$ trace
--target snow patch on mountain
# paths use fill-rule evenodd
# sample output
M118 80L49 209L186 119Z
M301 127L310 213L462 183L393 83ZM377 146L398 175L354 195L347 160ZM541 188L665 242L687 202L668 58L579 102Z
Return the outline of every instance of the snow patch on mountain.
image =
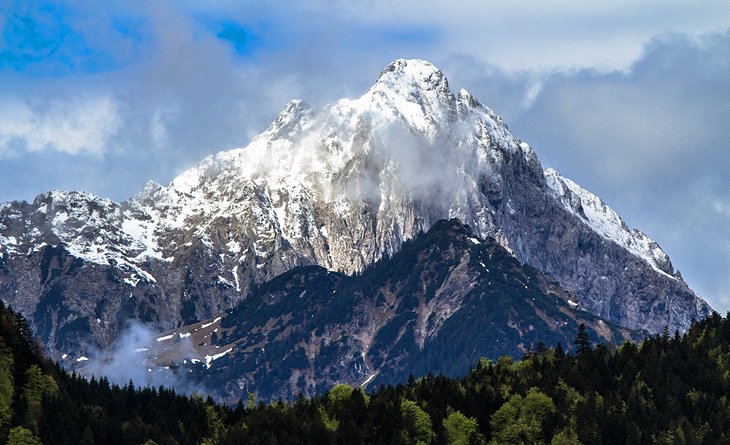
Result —
M212 365L212 362L220 358L221 358L233 350L233 348L231 347L220 353L211 355L206 355L205 358L205 365L207 369L210 369Z
M656 242L637 229L631 230L615 211L610 208L599 198L578 185L571 180L560 175L556 170L549 168L544 171L548 186L555 192L556 196L566 209L589 225L592 229L605 238L618 244L647 263L658 272L672 278L677 279L668 256Z
M10 253L30 255L41 250L46 246L62 246L70 255L93 264L116 267L128 275L123 281L133 287L142 279L155 283L155 278L140 265L150 257L166 260L161 254L152 234L157 227L156 221L135 219L118 204L86 192L67 192L55 190L37 196L30 206L21 207L5 204L0 211L0 232L12 231L14 235L0 235L0 245Z
M122 230L133 239L138 248L142 251L134 258L140 260L147 258L154 258L166 261L171 260L164 257L158 244L154 231L158 228L155 220L142 220L133 218L131 214L126 213L125 218L122 224Z

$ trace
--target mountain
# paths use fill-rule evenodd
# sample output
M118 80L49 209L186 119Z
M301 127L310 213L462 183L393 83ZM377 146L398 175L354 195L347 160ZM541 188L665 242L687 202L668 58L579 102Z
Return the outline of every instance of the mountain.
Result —
M234 403L249 392L264 400L319 394L340 383L363 387L406 382L409 375L422 376L431 372L460 377L482 357L511 356L518 359L541 343L571 345L581 322L594 342L619 344L628 339L644 338L642 333L633 332L576 309L551 291L557 287L551 279L533 268L522 265L491 237L480 241L469 227L455 219L438 221L429 231L406 241L394 256L381 260L352 277L316 266L298 267L252 289L251 294L233 309L215 318L159 334L147 344L134 344L136 352L116 350L112 353L132 357L123 364L127 367L134 363L150 372L175 373L186 378L186 384L205 388L219 398ZM91 359L82 372L105 370Z
M629 229L619 216L593 195L551 169L544 171L531 147L511 134L503 120L464 90L453 94L444 75L430 63L418 60L396 60L385 68L373 86L358 99L344 99L317 111L300 101L291 101L267 129L244 148L217 153L176 178L166 187L152 183L130 200L118 204L86 193L52 191L38 196L32 203L12 202L0 205L0 298L27 315L53 357L80 356L88 350L109 347L131 318L165 330L210 318L250 296L256 286L297 267L314 265L347 274L358 273L379 259L396 254L403 244L441 219L457 218L473 228L479 239L493 238L520 261L552 276L574 299L573 304L606 320L630 328L658 332L666 326L683 331L712 310L684 282L662 249L643 233Z

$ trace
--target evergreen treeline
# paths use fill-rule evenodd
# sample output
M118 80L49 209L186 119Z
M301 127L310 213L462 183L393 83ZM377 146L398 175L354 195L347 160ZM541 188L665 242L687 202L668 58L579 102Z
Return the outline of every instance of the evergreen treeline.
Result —
M494 362L483 359L461 380L429 375L399 386L382 386L371 394L340 384L324 395L290 402L258 403L252 398L234 407L216 405L212 400L180 395L171 390L112 385L105 379L89 381L66 373L42 357L34 346L26 320L0 303L0 444L291 444L295 443L473 444L730 444L730 319L715 314L696 324L684 335L664 333L637 344L625 343L616 350L590 344L583 330L577 336L571 352L565 352L560 344L551 349L540 346L516 363L506 357Z

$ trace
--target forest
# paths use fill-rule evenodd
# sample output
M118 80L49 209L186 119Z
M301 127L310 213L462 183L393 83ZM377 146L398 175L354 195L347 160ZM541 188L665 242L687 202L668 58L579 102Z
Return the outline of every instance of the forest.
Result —
M267 403L257 402L253 394L235 405L221 405L203 395L177 394L173 389L114 385L104 378L87 379L67 372L44 357L24 318L0 302L0 444L298 444L688 444L730 444L730 316L716 314L697 322L685 334L664 332L636 344L628 341L617 347L591 344L582 327L572 345L537 345L518 362L506 357L497 360L481 359L464 377L456 379L435 375L413 377L397 386L383 386L366 391L340 384L319 396Z

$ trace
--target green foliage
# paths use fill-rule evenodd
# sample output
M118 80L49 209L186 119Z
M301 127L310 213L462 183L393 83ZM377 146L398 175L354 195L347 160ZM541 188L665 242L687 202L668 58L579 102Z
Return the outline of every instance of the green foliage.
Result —
M344 407L346 402L351 396L353 392L353 388L345 384L338 384L330 390L329 395L329 401L332 408L332 412L336 412L341 411Z
M34 435L33 432L23 427L15 427L10 430L6 444L7 445L43 445L39 438Z
M12 407L14 391L13 378L13 373L14 363L12 351L6 347L2 338L0 338L0 443L4 440L10 429L13 412Z
M443 425L446 432L447 442L450 445L476 445L484 443L484 439L479 430L478 421L474 418L470 418L458 411L451 411L447 417L443 421Z
M586 325L584 323L580 323L579 328L573 343L576 349L577 355L582 355L591 349L591 343L588 336L586 329Z
M493 432L493 437L501 444L544 443L549 436L556 416L556 408L551 398L532 387L525 397L514 395L493 415L490 422Z
M320 419L324 425L327 430L332 433L336 432L339 426L339 421L336 419L329 416L325 410L321 405L318 410L320 415Z
M33 431L37 433L39 423L42 413L41 411L42 407L41 403L44 396L56 394L58 390L58 386L55 380L50 375L44 375L39 366L34 364L29 367L26 371L25 384L22 389L21 401L23 405L25 417L24 424Z
M220 440L224 431L224 425L222 421L218 410L214 406L206 405L205 409L208 427L209 435L202 443L204 445L212 445L220 442Z
M432 422L428 414L420 408L416 402L406 399L401 402L401 412L403 428L401 432L401 442L405 444L424 445L430 444L434 436Z
M582 444L578 439L577 435L570 429L566 429L557 433L552 439L549 445L580 445Z

